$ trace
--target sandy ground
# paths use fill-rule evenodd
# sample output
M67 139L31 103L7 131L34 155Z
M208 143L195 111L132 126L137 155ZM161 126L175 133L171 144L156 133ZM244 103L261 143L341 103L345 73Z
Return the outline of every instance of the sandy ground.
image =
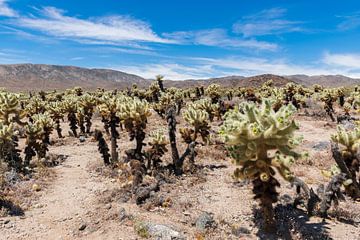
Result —
M259 220L254 215L258 206L252 198L251 186L234 181L231 175L235 168L219 147L211 146L203 146L198 149L197 164L223 166L215 169L205 168L197 173L180 177L162 186L160 193L172 201L169 207L156 207L149 210L144 206L137 206L133 200L126 202L121 201L120 182L115 178L101 174L102 162L95 143L89 138L82 144L76 138L66 137L63 144L56 144L50 147L50 152L56 154L65 154L69 156L62 164L53 168L56 178L38 193L38 197L24 216L16 216L0 218L0 239L140 239L133 228L137 221L146 221L169 225L184 234L187 239L340 239L353 240L360 239L360 204L349 201L340 204L338 211L343 213L344 218L330 219L323 223L321 218L314 217L308 220L304 213L299 210L294 216L290 214L282 215L286 205L278 203L279 228L283 228L282 234L274 237L262 233ZM303 116L299 120L301 127L299 134L304 135L304 142L300 148L309 151L310 159L297 163L293 168L295 173L313 187L327 181L320 173L320 169L325 169L333 164L329 147L319 150L313 148L317 143L329 141L331 135L335 130L335 125L329 125L324 121L314 121ZM206 232L199 232L194 225L197 217L205 211L213 214L216 226ZM163 120L154 115L150 121L158 124L149 124L148 131L167 126ZM122 151L131 147L134 143L129 143L126 133L121 133L120 147ZM293 196L294 192L287 183L282 181L280 191L282 197L286 194ZM235 236L234 229L240 227L246 228L250 233ZM132 217L121 221L119 213L124 212ZM96 121L95 127L101 127L101 121ZM163 159L171 161L168 153ZM64 133L68 132L65 125Z

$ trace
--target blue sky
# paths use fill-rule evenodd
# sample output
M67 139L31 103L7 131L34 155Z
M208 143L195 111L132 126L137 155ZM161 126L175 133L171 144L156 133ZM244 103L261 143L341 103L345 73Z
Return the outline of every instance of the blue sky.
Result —
M87 1L83 0L69 1L50 1L0 0L0 64L25 63L35 63L71 65L94 68L109 68L136 74L148 78L162 73L168 79L180 79L217 77L227 75L242 75L246 76L267 73L283 75L300 74L316 75L325 74L340 74L360 78L360 2L355 0L341 1L291 1L225 0L219 1L191 0L119 0Z

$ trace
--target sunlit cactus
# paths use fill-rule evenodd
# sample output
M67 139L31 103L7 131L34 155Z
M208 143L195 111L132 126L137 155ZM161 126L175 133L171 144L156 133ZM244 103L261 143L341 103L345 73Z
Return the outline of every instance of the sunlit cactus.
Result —
M275 168L286 181L292 181L293 177L290 167L299 154L292 150L299 142L300 139L293 136L298 127L294 120L290 117L295 113L296 109L291 104L281 107L276 113L272 108L271 101L264 100L259 108L253 103L243 103L242 112L237 109L231 111L226 114L224 123L221 129L221 133L224 138L226 144L230 155L234 160L236 164L242 166L235 171L235 176L241 179L247 179L252 180L254 188L255 199L259 199L263 212L266 226L269 231L274 230L275 224L273 207L272 204L278 201L278 194L275 187L281 186L275 177Z
M160 91L163 92L165 91L163 84L163 82L164 76L160 75L157 75L156 78L156 80L158 84Z
M206 99L202 99L190 104L189 107L194 109L201 110L205 111L208 115L208 119L212 122L214 117L218 111L219 106L217 105L219 104L213 104L210 99L204 98Z
M49 102L46 106L46 110L50 115L50 116L53 120L54 121L56 126L55 127L59 138L62 138L62 130L60 124L60 119L61 121L64 117L64 113L65 111L62 102L57 102L57 101L55 102Z
M131 141L135 139L136 141L136 147L134 150L133 158L140 160L142 159L142 148L144 144L143 142L145 138L145 130L148 118L151 114L150 110L149 105L146 101L142 101L138 99L129 99L126 101L119 102L118 111L117 115L120 119L121 122L129 134Z
M83 109L85 117L86 127L86 133L90 133L91 131L91 124L92 126L91 119L92 117L94 112L94 108L95 108L98 102L98 99L94 96L87 93L86 93L79 98L79 104Z
M152 82L152 83L149 87L148 91L149 93L149 97L150 97L152 102L158 102L159 100L161 90L158 84L158 82Z
M218 103L218 102L221 97L221 89L220 85L216 84L212 84L208 86L205 91L206 96L210 97L212 103Z
M117 97L112 95L106 94L99 99L99 100L101 104L97 106L100 114L101 114L104 125L106 130L110 127L111 145L111 161L113 162L117 162L118 160L117 143L117 139L119 136L119 134L116 128L119 127L120 122L120 118L117 116L118 108L118 103L119 101Z
M34 123L29 123L25 125L25 129L26 143L25 141L26 146L24 150L25 156L24 163L24 167L29 167L32 157L36 156L36 152L39 152L41 147L41 142L38 142L42 140L44 133L43 128L38 121Z
M314 91L315 92L317 93L320 92L324 89L323 86L322 86L318 84L315 84L312 86Z
M166 94L161 94L160 98L158 102L153 104L153 107L154 111L158 113L160 117L165 117L166 110L173 106L175 106L175 102L173 99L173 95L169 93L164 93Z
M8 124L3 123L5 122L0 121L0 160L4 160L5 161L9 168L15 169L17 171L21 171L22 169L22 160L19 153L20 152L17 148L18 144L17 142L18 140L12 123Z
M338 88L336 93L339 101L339 104L342 108L344 106L345 100L345 90L342 86L342 88Z
M31 122L32 120L32 115L36 114L43 113L46 111L46 102L41 99L37 97L34 97L30 99L25 109L28 117L30 120Z
M66 97L62 103L63 103L63 108L65 112L66 114L67 112L67 116L69 123L69 125L73 135L76 137L77 137L77 121L76 114L78 107L78 98L71 95L70 95Z
M16 122L22 124L20 121L25 115L25 113L20 107L19 96L20 95L3 91L1 92L0 93L0 121L1 121L6 125L11 124L9 123Z
M336 94L333 90L329 89L326 89L321 93L320 100L324 102L324 109L328 115L329 115L333 122L335 119L333 115L335 112L333 108L333 104L336 100L337 98Z
M190 128L184 128L180 129L180 132L185 142L189 144L197 139L199 133L202 138L203 142L208 142L209 140L209 134L210 127L208 121L208 115L206 111L190 107L183 112L183 117L186 122L192 127Z
M169 142L166 138L163 132L158 130L150 134L150 140L148 144L149 144L151 148L146 151L145 154L146 157L148 162L147 165L147 169L152 169L150 168L156 169L161 162L161 157L167 152L167 148L166 147L169 143Z
M47 150L48 152L48 145L50 145L50 135L54 127L54 123L49 114L49 113L46 112L42 114L37 114L33 116L34 124L37 124L42 128L43 132L42 139L42 143L40 148L38 152L38 157L40 158L44 158L46 155Z
M77 122L80 129L80 132L83 136L86 132L85 125L85 117L86 117L84 108L82 107L78 107L76 114Z
M351 197L356 198L360 198L360 184L356 176L359 172L360 164L360 158L359 160L360 152L360 128L355 128L354 130L350 131L345 130L343 127L339 126L337 128L337 133L331 136L333 142L342 146L342 149L340 149L341 159L334 158L337 162L338 165L342 171L342 172L346 174L348 178L352 180L352 184L348 185L346 188L347 192Z

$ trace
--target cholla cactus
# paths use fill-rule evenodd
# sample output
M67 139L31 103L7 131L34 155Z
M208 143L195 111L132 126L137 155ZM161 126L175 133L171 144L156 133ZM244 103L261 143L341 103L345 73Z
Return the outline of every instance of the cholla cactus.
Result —
M341 157L333 157L336 161L342 172L346 174L348 178L352 180L352 184L346 185L346 190L349 195L354 198L360 198L360 184L356 177L359 172L360 162L359 155L360 157L360 129L356 128L352 131L346 131L343 127L339 126L337 128L337 133L331 136L332 141L337 144L343 145L343 149L340 152Z
M157 112L163 119L167 109L168 109L173 106L175 106L175 103L173 99L173 95L170 93L164 93L166 94L161 94L160 99L157 103L153 104L153 108L155 112Z
M299 154L292 150L299 142L300 138L295 138L294 134L298 127L294 120L290 117L295 113L296 109L291 105L283 106L276 113L272 108L270 101L264 100L260 108L251 103L245 103L242 108L243 113L236 109L226 114L224 124L221 129L221 133L229 150L230 155L241 168L235 171L235 176L242 179L248 179L253 180L255 199L259 199L264 215L265 222L268 230L272 230L275 226L272 203L276 203L278 194L275 188L280 185L275 177L275 168L286 181L292 181L293 177L290 167ZM270 150L276 151L276 155L270 156Z
M0 93L0 121L2 121L5 125L9 125L10 123L15 122L22 124L20 120L24 117L25 113L25 112L21 110L19 100L19 96L18 94L10 93L3 91L1 92Z
M320 99L320 100L324 102L324 108L326 112L330 117L333 120L331 121L335 121L335 119L333 115L335 112L333 108L333 104L336 100L336 94L333 90L329 89L325 89L322 93Z
M19 153L20 152L17 148L18 144L17 142L18 140L12 123L8 124L4 124L4 123L0 121L0 159L5 161L10 169L11 168L12 168L19 172L22 168L22 160Z
M101 104L97 107L102 117L102 121L103 121L105 125L105 129L110 128L111 142L111 158L112 162L116 162L118 161L117 144L117 139L119 136L119 134L116 128L119 127L120 119L117 115L118 107L118 98L115 96L106 94L102 96L100 100Z
M151 101L153 102L157 102L159 101L160 93L160 88L157 82L153 82L150 86L148 91L149 93L150 98L151 96Z
M208 115L208 119L211 121L213 121L214 116L219 112L219 105L217 104L213 104L210 99L201 99L189 105L189 107L194 109L199 110L205 111ZM219 118L219 115L218 116Z
M132 159L133 158L138 160L142 160L142 153L143 141L145 138L145 134L144 130L146 129L147 119L151 114L150 110L149 105L146 101L142 101L138 99L129 99L126 101L119 102L117 115L120 119L121 122L129 134L131 141L135 139L136 141L136 147L134 150L134 154L130 154Z
M342 108L344 106L345 102L345 90L342 86L342 88L338 88L336 94L337 92L337 96L339 100L339 104Z
M31 122L32 120L32 115L36 114L43 113L46 111L46 102L41 99L37 97L35 97L30 99L25 109L28 117L30 120Z
M33 116L34 123L36 126L36 124L40 126L42 129L42 143L40 148L38 152L38 157L40 158L44 158L46 155L47 150L48 152L48 145L50 145L50 135L54 127L54 123L51 118L49 114L50 113L45 112L44 114L38 114Z
M62 130L60 124L60 120L64 118L64 113L65 111L62 102L57 102L49 102L46 107L46 111L50 114L50 116L53 120L55 122L56 128L57 133L59 138L62 138Z
M42 140L44 133L43 129L39 122L34 122L36 123L29 123L25 126L25 130L26 142L25 141L26 146L24 150L25 156L24 163L24 167L29 167L31 159L36 155L36 152L41 152L41 143L37 140Z
M350 103L347 102L343 104L343 106L344 114L348 116L350 115L350 112L352 107Z
M63 103L63 108L65 113L67 113L67 116L69 123L70 128L74 136L77 137L77 121L76 114L78 107L78 99L75 97L71 95L68 95L64 100L62 103Z
M206 88L205 93L207 96L211 98L212 103L218 103L219 100L221 96L221 89L220 85L216 84L212 84L210 85Z
M86 133L90 133L91 129L91 124L92 126L91 120L93 113L98 101L96 97L87 93L86 93L79 98L79 104L82 108L85 116L86 128Z
M147 165L147 169L152 169L150 168L156 169L161 161L161 157L168 151L166 147L169 143L164 134L163 131L156 131L151 134L150 135L150 140L148 144L152 147L146 151L145 155L148 161Z
M189 144L192 142L196 141L199 133L203 140L203 141L207 143L209 141L209 137L210 133L209 134L210 127L208 121L208 115L206 111L190 107L184 111L183 116L184 120L189 124L190 124L192 128L184 128L180 129L180 132L185 142Z
M156 80L158 84L160 91L163 92L165 91L163 84L163 82L164 76L160 75L157 75L156 78Z

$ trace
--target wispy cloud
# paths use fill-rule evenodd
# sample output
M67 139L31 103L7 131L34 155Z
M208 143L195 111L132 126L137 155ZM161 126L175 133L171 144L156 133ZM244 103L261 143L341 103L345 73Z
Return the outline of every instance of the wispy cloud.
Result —
M303 74L310 75L333 75L340 74L351 77L360 78L360 68L359 70L360 55L351 57L325 55L321 60L308 65L304 64L297 64L290 62L285 59L274 59L260 58L244 57L206 58L196 58L192 57L188 58L186 64L171 63L147 64L132 66L117 66L115 69L135 74L147 78L152 78L158 74L163 74L168 79L178 80L193 79L200 79L232 75L249 76L264 74L289 75ZM343 61L342 65L337 65L337 60ZM357 65L357 69L353 68ZM345 63L348 66L344 67Z
M206 78L215 74L212 69L210 65L185 66L185 65L174 63L162 63L158 64L147 64L128 66L117 66L111 69L115 69L147 78L153 78L157 75L160 74L164 75L166 79L177 80L193 79L197 79Z
M17 16L19 14L16 11L9 7L7 3L9 1L5 0L0 0L0 16L13 17Z
M48 35L62 38L76 40L84 43L99 44L104 44L109 43L123 45L127 45L134 41L143 42L166 43L172 43L172 41L166 39L158 36L151 28L149 24L143 21L126 16L117 15L91 19L83 19L76 17L66 16L63 10L52 7L46 7L40 10L40 15L27 17L25 16L19 17L11 20L10 23L20 27L42 32Z
M347 54L349 53L343 54L332 54L328 52L324 54L323 62L326 64L337 67L343 67L349 70L359 70L360 72L360 54Z
M345 31L358 28L359 26L360 28L360 12L356 12L350 15L344 16L337 16L343 20L337 25L337 29L341 31Z
M283 8L271 8L259 12L255 14L243 17L242 19L233 25L233 31L237 33L241 34L245 37L258 36L280 34L292 32L299 32L304 31L303 27L301 26L302 22L288 20L285 18L287 10Z
M182 31L170 33L163 34L166 38L175 40L180 43L187 44L193 44L211 46L233 48L247 48L263 50L268 50L273 51L278 48L277 44L267 42L263 41L259 41L255 39L243 39L239 37L233 37L229 36L227 31L224 29L216 28L214 29L203 30L195 31Z

